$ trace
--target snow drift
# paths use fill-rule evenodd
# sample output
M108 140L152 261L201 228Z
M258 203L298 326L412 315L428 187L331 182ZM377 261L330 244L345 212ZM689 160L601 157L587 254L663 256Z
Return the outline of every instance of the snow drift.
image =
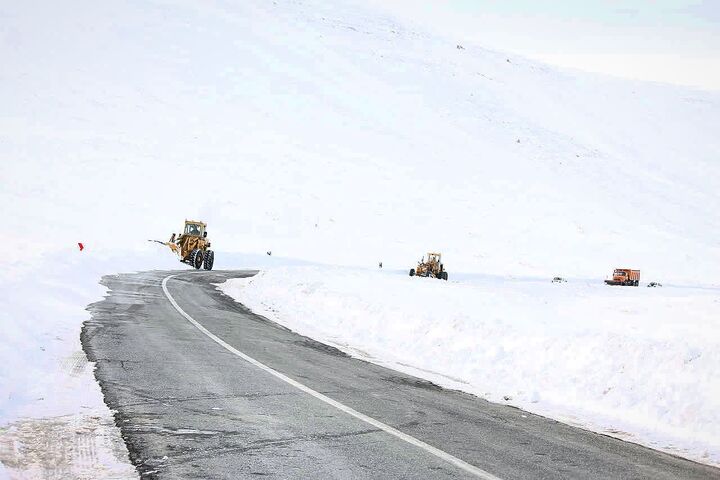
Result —
M717 314L720 307L717 289L608 287L599 281L572 280L565 284L552 284L549 279L516 280L489 276L467 277L462 283L351 269L317 267L272 268L251 279L232 279L219 287L252 310L305 335L337 347L353 355L498 402L505 402L573 424L715 465L720 463L720 320Z

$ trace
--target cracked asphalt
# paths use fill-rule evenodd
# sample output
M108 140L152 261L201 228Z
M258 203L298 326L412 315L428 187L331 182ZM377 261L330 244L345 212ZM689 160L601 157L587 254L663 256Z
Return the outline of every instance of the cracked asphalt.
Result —
M403 479L472 478L468 473L410 444L350 416L289 385L228 352L184 319L164 296L160 284L167 275L178 274L166 285L180 307L214 334L245 354L325 395L503 479L720 479L720 470L598 434L591 433L513 408L488 402L467 394L446 390L426 381L352 358L335 349L299 335L250 312L213 287L227 279L254 275L249 271L186 271L178 272L151 272L106 276L101 282L110 289L106 299L88 307L93 317L84 324L81 339L89 359L97 363L96 376L130 452L131 459L143 479L325 478L352 479L388 478Z

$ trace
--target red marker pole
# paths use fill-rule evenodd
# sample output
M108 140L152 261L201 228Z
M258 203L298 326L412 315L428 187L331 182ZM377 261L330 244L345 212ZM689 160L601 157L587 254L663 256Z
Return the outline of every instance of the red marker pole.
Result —
M83 251L84 247L83 243L79 242L78 241L78 246L80 251Z

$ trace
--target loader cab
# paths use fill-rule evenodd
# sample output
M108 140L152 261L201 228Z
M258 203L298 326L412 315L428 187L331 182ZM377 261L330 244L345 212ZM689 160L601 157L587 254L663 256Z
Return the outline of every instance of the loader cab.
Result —
M196 222L186 221L185 224L184 235L188 236L197 237L202 237L206 236L205 228L205 224L201 222Z

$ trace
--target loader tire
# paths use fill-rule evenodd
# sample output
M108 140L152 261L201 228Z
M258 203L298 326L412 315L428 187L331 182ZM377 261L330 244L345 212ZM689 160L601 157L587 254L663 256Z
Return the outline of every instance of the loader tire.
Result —
M202 250L198 249L193 249L190 255L190 264L196 269L200 269L203 263L203 258L204 256Z
M409 274L410 277L415 276L415 269L410 269Z
M212 270L214 262L214 251L210 250L205 251L203 266L205 270Z

